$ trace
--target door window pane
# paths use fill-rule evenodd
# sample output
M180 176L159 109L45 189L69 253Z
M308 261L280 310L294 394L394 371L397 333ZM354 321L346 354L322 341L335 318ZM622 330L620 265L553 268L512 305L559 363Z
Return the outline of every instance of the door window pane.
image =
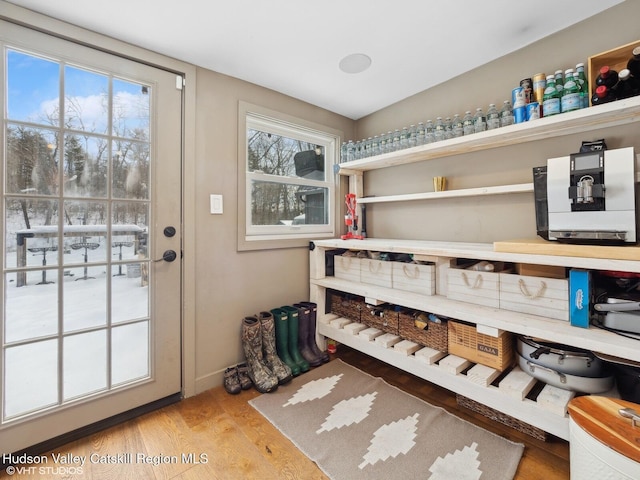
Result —
M6 192L12 194L47 195L58 195L59 174L58 170L59 160L58 142L56 132L46 128L35 128L11 124L7 124L6 184Z
M150 158L149 145L146 143L131 141L114 141L115 150L112 154L113 182L113 198L120 198L145 200L149 199L149 189L150 175L149 162Z
M54 405L58 402L58 354L57 339L44 341L6 348L4 359L5 363L4 406L4 414L5 418L27 413L36 409Z
M149 137L150 100L151 90L149 86L123 80L119 79L113 79L113 136L124 138L148 141Z
M106 265L92 265L82 268L73 268L67 269L63 289L63 307L64 331L68 332L96 327L105 325L107 321Z
M8 118L12 120L51 125L56 125L58 117L56 113L59 109L59 84L60 68L59 63L10 49L7 52L7 75L6 101Z
M66 400L96 392L107 388L107 342L106 329L98 331L65 337L63 346L64 398Z
M31 339L35 339L56 334L58 330L58 303L57 270L46 270L46 279L57 282L44 285L37 284L42 278L42 272L28 272L25 286L17 287L17 278L20 273L11 273L5 274L4 339L6 343L11 343Z
M104 134L108 133L108 86L109 80L108 76L72 66L66 66L64 72L64 85L65 95L64 99L65 127L71 129L93 133Z
M66 196L100 197L107 197L108 173L108 143L106 139L89 135L67 134L65 138L64 164L65 168L63 182L64 191Z
M135 323L116 327L112 329L112 384L115 385L126 383L148 377L150 373L149 370L149 352L148 348L149 340L149 321Z

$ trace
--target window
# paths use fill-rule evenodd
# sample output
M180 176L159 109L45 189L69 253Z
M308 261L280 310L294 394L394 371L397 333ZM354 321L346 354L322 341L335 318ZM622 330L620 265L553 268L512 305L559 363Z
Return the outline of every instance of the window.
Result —
M307 245L309 239L335 237L336 209L333 166L336 162L339 133L333 130L258 107L241 103L240 110L240 139L239 158L245 178L239 182L239 249L244 250L263 248L276 248Z

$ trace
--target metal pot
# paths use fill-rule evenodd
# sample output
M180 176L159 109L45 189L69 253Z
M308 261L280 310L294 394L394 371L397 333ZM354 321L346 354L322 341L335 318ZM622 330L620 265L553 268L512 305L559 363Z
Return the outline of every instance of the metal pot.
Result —
M517 339L517 350L520 355L529 361L538 365L544 366L565 374L577 375L587 377L604 377L607 373L606 364L591 352L573 347L544 341L525 336L519 336Z
M521 369L536 379L553 386L566 390L593 394L598 393L603 393L611 390L614 384L614 377L610 375L599 377L587 377L562 373L551 368L534 363L518 354L518 363Z

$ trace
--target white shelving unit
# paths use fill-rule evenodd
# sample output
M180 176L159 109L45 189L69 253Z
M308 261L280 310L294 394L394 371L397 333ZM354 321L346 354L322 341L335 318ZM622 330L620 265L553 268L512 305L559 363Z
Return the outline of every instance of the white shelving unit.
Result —
M459 258L570 267L597 270L640 272L640 261L572 255L540 255L494 251L493 244L381 239L329 240L316 241L310 257L310 298L319 305L318 334L334 339L388 363L560 437L568 440L568 418L549 412L530 400L517 400L505 395L495 387L481 387L467 380L464 375L451 375L432 365L424 364L412 356L407 356L350 334L330 324L335 315L324 313L326 288L351 293L372 300L400 305L474 323L490 328L539 338L640 362L640 350L638 341L596 328L582 329L565 322L535 315L513 312L453 300L446 298L446 273L451 259ZM640 96L625 100L467 136L340 164L339 174L350 176L350 189L358 197L358 203L365 204L533 192L532 184L490 186L449 191L391 195L378 197L362 197L363 173L367 171L514 145L627 124L640 121ZM437 295L428 296L325 276L325 251L338 248L414 254L418 258L432 261L436 263Z

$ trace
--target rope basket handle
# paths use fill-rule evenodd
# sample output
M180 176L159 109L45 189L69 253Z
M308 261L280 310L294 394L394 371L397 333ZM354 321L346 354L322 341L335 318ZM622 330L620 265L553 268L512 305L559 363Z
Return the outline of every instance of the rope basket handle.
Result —
M532 295L529 291L523 279L519 279L518 282L519 288L522 294L527 298L531 300L535 300L542 297L545 292L547 287L546 282L542 281L541 280L539 288L536 293Z
M468 287L466 288L475 289L479 289L482 284L482 275L480 274L477 275L473 284L473 286L470 282L466 273L466 272L462 271L461 274L464 284Z
M374 262L370 261L369 262L369 271L373 274L379 274L382 268L382 263L378 261L376 264L377 267L374 272L373 266Z
M351 266L351 261L352 257L350 257L340 256L341 267L345 270L349 270ZM345 260L349 261L348 262L346 266L345 265Z
M407 266L408 265L403 265L403 271L406 277L416 280L419 279L420 275L420 271L418 267L414 265L414 272L416 272L412 274L410 270Z

